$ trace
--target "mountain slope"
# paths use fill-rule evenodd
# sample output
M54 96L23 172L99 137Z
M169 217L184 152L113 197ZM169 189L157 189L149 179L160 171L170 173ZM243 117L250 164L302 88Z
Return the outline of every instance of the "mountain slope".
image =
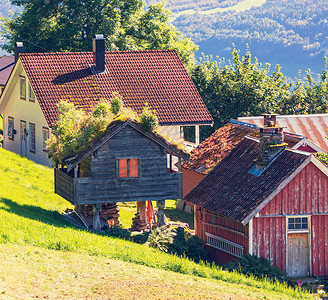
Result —
M297 76L297 70L311 68L318 72L323 68L323 57L328 54L328 40L327 36L328 30L328 2L319 0L308 1L304 0L268 0L263 5L246 11L238 12L234 11L205 15L196 14L192 15L182 15L174 20L174 24L185 36L189 37L200 46L199 53L211 54L217 56L229 58L233 43L237 49L245 50L247 43L253 55L259 58L260 62L267 62L284 65L283 71Z

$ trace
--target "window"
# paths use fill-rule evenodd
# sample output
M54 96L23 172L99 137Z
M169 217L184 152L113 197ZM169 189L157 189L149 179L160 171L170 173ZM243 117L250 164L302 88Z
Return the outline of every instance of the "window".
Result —
M34 152L35 154L35 124L30 123L29 126L29 138L30 148L30 152Z
M182 128L183 138L185 141L193 143L196 143L196 131L195 126L183 126Z
M288 230L307 230L308 228L308 217L292 217L288 218Z
M20 98L25 100L26 98L26 82L25 77L20 77Z
M121 178L135 178L139 177L139 160L137 159L119 159L118 162L118 177Z
M9 139L15 140L14 139L14 118L10 117L8 117L8 135Z
M47 143L46 143L49 138L49 129L45 127L43 127L42 130L43 141L42 144L43 151L47 151Z
M34 102L35 102L35 97L34 93L30 84L29 85L29 101Z

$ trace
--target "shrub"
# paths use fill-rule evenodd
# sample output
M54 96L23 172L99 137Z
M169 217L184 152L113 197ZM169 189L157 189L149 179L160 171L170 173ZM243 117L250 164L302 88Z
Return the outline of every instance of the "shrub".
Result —
M286 280L284 272L273 265L271 265L270 261L264 258L260 258L254 255L247 255L235 261L232 261L223 266L230 271L234 270L240 273L247 275L252 275L257 278L262 278L266 277L275 280L284 281Z
M158 119L154 112L150 109L148 103L146 103L142 113L141 116L141 125L143 130L146 131L154 131L158 126Z
M169 248L172 243L173 243L173 239L176 234L176 233L171 230L170 228L166 228L164 224L163 226L160 227L156 227L153 231L149 236L147 243L150 247L156 248L164 252L169 252Z
M204 242L197 237L191 234L190 231L181 227L173 227L167 228L164 226L157 228L150 234L148 241L148 245L159 249L162 251L166 252L180 256L186 256L191 259L197 261L206 259L206 250L204 246Z
M113 98L111 99L111 103L110 108L111 112L115 115L118 115L121 111L123 107L123 105L122 96L117 93L113 93Z

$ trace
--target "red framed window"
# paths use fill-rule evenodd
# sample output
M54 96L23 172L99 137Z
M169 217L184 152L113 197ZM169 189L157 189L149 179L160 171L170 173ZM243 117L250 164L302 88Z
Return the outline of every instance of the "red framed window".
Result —
M36 144L35 135L35 124L31 123L29 123L29 138L30 152L31 152L35 153L36 147L35 149Z
M138 178L140 174L139 167L139 159L119 159L118 162L118 177L121 178Z

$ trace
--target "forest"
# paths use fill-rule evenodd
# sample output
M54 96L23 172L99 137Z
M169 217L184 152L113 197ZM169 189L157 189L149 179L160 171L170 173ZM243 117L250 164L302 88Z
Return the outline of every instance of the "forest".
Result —
M297 65L296 68L315 69L318 65L322 66L323 57L328 54L328 2L319 0L308 1L304 0L268 0L264 5L242 12L231 11L208 15L202 15L198 14L181 16L174 20L174 24L185 36L190 38L200 46L199 53L223 57L228 57L233 44L239 49L245 50L248 46L253 55L263 62L277 63L291 67L291 64Z

